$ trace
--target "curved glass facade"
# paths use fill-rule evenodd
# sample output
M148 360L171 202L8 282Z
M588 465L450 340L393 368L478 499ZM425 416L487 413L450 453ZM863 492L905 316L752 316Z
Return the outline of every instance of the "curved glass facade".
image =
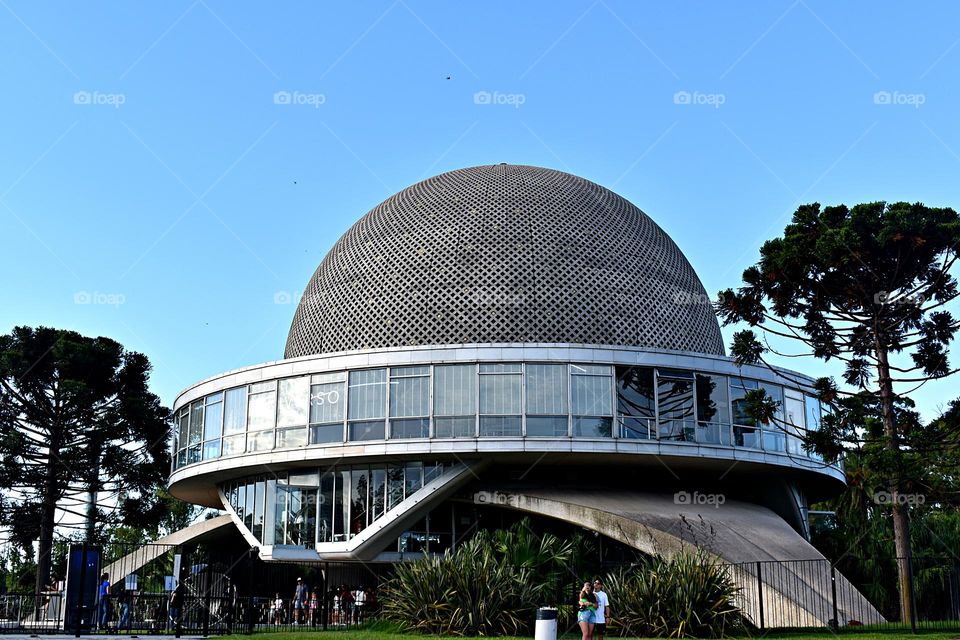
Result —
M313 548L315 544L346 542L392 510L404 500L441 475L446 467L443 463L415 461L402 463L362 465L347 465L257 476L221 485L224 500L249 532L264 546L274 545ZM417 531L405 533L416 537Z
M816 458L801 448L802 432L819 424L821 409L818 400L797 390L749 378L670 368L547 362L498 362L369 368L284 378L217 391L177 409L172 440L174 469L207 460L253 452L370 441L465 438L619 438L707 444L771 451ZM746 393L762 387L780 406L771 424L761 424L749 418L745 402Z

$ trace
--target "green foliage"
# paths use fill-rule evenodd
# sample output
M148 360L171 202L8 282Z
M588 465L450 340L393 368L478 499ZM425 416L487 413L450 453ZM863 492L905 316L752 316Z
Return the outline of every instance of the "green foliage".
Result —
M118 343L105 337L89 338L75 332L48 328L16 327L10 334L0 336L0 488L6 499L0 514L0 524L10 528L12 541L22 549L33 551L33 543L39 539L37 588L42 590L50 576L56 509L84 516L99 525L126 523L144 527L159 522L164 506L155 499L155 488L164 483L170 465L167 443L169 412L148 388L150 363L144 355L126 350ZM88 492L118 507L111 513L96 508L86 511L84 495ZM91 530L102 535L102 527Z
M745 620L735 603L738 591L724 567L701 550L695 552L681 552L669 560L658 557L650 558L631 568L618 570L606 578L606 588L615 598L615 614L608 625L611 630L623 636L686 638L718 638L744 632Z
M437 635L468 635L485 636L518 634L528 631L538 606L559 601L563 597L558 591L563 569L571 559L575 543L549 535L539 536L530 530L528 521L524 520L509 529L495 532L480 531L454 552L397 565L392 576L380 590L383 616L405 630Z

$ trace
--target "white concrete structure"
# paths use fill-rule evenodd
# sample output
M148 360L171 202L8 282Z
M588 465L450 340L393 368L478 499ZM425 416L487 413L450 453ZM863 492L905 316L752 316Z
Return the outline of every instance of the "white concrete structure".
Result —
M337 242L309 282L290 330L284 359L224 373L189 386L176 400L170 492L186 500L224 510L263 559L300 561L393 559L444 550L489 518L513 508L595 531L647 552L652 550L601 525L603 506L575 518L569 501L616 495L635 504L625 519L669 536L679 514L694 514L710 505L683 504L696 495L737 506L737 534L758 544L717 543L716 554L731 561L801 558L809 554L806 505L843 489L843 468L803 449L803 434L818 426L822 413L809 378L797 372L736 365L724 352L719 325L699 279L677 246L645 213L612 192L574 176L535 167L492 165L447 173L412 186L374 208ZM534 496L553 491L549 509L476 501L474 495ZM763 424L750 415L748 398L762 391L776 402L777 416ZM791 535L776 543L768 535L770 522Z

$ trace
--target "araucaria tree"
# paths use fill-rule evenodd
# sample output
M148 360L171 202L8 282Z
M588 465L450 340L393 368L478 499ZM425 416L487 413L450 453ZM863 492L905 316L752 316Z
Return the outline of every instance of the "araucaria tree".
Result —
M806 355L844 362L844 378L850 393L874 398L880 415L880 427L872 434L881 439L894 530L902 620L913 620L908 500L904 493L904 455L909 448L909 425L898 419L898 406L925 382L952 374L946 349L960 325L946 307L958 297L957 281L952 274L960 253L960 218L952 208L930 208L921 204L876 202L849 207L812 204L799 207L782 236L764 243L759 262L744 271L740 289L721 291L717 305L724 324L745 323L765 333L763 342L752 329L735 333L731 353L741 363L766 362L765 354ZM834 406L835 415L824 423L828 432L812 434L809 443L821 449L843 447L839 439L871 435L845 419L843 402L834 401L848 395L826 378L816 382L820 398ZM780 353L782 344L802 344L802 353Z
M105 337L89 338L75 332L46 328L17 327L8 335L0 336L0 487L5 495L0 524L9 527L14 541L28 550L38 541L37 590L44 588L49 580L57 512L73 515L62 520L88 527L88 537L97 525L127 523L146 526L162 517L163 506L154 499L169 467L167 440L169 412L148 389L150 365L145 355L125 350L119 343Z

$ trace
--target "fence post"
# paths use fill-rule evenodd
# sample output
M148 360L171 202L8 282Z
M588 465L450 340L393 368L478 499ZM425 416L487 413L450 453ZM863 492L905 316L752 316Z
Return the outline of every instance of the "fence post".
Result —
M322 600L322 617L323 615L322 628L324 631L328 631L328 620L330 613L328 608L329 604L327 595L328 589L329 562L325 562L323 571L322 572L322 590L321 594Z
M836 571L835 567L831 562L830 569L832 599L832 614L831 625L835 631L839 628L838 603L837 598Z
M207 553L207 561L205 570L206 576L205 585L203 630L203 636L209 636L210 611L211 605L211 594L213 586L213 576L212 572L210 552Z
M253 634L255 623L254 611L255 601L253 594L253 587L255 583L255 556L258 552L258 548L254 547L248 551L249 573L250 596L248 597L247 618L248 634Z
M758 610L759 624L759 629L763 631L765 626L764 617L763 583L762 578L762 563L758 561L756 565L758 592L758 602L759 606Z
M911 632L913 635L917 635L917 607L915 585L913 565L913 555L911 554L908 558L908 567L910 578L910 590L911 608L910 606L911 618L910 622L911 628Z

